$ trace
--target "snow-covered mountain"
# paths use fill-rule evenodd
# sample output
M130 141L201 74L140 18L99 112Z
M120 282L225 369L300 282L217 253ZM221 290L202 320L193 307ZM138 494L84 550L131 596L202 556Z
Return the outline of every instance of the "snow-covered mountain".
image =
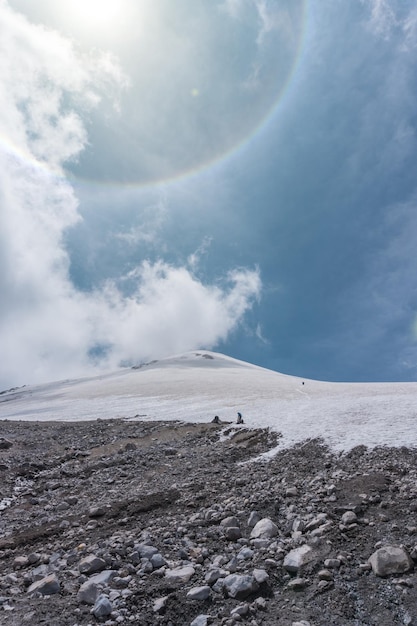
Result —
M368 445L417 446L417 383L329 383L288 376L246 363L214 352L201 351L188 353L152 362L133 369L124 369L100 376L25 387L0 394L0 419L21 420L59 420L72 421L119 417L144 420L177 420L193 422L209 422L216 414L224 421L236 421L237 411L242 413L247 427L268 427L282 433L281 445L285 446L310 438L321 437L334 448L346 450L360 444Z

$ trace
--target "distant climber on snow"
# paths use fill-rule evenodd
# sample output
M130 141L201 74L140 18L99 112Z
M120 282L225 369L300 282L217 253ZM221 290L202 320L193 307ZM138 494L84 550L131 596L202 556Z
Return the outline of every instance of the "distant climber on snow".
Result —
M239 424L243 424L244 422L242 416L242 415L239 411L237 414L237 422L235 423Z
M213 418L212 423L218 424L220 423L220 419L218 415L217 415Z

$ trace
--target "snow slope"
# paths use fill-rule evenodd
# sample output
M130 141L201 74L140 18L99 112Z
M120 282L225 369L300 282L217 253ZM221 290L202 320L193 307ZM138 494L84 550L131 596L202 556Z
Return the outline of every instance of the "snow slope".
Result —
M237 411L241 411L248 427L269 427L283 434L281 447L313 437L321 437L334 449L347 450L357 445L417 446L417 383L328 383L289 376L268 370L212 352L202 351L188 353L150 363L135 369L125 369L101 376L26 387L0 394L0 419L23 420L59 420L70 421L120 417L145 420L179 420L193 422L208 422L217 414L222 420L235 421Z

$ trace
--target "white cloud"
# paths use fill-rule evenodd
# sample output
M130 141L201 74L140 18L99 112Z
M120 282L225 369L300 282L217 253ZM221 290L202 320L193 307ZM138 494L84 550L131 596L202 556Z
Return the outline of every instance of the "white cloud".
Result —
M162 261L154 264L144 263L126 277L135 285L128 298L122 294L123 277L91 292L82 292L71 282L69 274L70 259L63 242L65 231L80 219L74 190L60 174L66 161L77 157L86 145L87 137L82 114L101 101L104 93L112 95L127 83L123 73L109 56L81 57L71 43L57 34L30 23L1 1L0 8L1 39L0 44L0 235L0 342L2 349L0 368L0 388L32 382L85 374L95 365L102 368L116 367L122 362L135 361L203 346L213 347L235 329L261 290L259 272L242 269L230 272L223 284L205 285L195 277L190 269L170 265Z
M266 37L272 33L279 33L288 39L294 39L295 35L290 13L285 7L281 7L267 0L255 0L255 4L259 19L260 24L259 33L257 38L257 42L259 46L263 45Z
M392 28L397 25L397 20L394 9L393 9L391 0L361 0L369 5L371 13L370 14L370 24L374 31L379 35L385 38L389 38Z
M168 210L164 193L163 193L156 202L152 203L141 210L136 223L128 229L123 230L115 234L115 238L122 241L129 246L135 247L143 243L157 245L158 241L158 235L161 228L164 223Z
M207 253L211 245L212 241L211 237L206 236L196 251L189 255L188 260L188 265L192 271L197 270L200 263L201 258Z
M411 3L409 6L401 0L361 0L370 8L369 23L374 33L387 40L391 39L394 31L401 33L401 39L400 48L404 51L409 51L414 49L417 45L417 8Z

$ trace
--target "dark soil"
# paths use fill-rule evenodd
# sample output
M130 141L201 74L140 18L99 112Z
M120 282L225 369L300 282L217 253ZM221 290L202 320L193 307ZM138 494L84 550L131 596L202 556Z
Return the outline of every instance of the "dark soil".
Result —
M92 606L79 602L77 595L84 578L77 567L81 559L92 552L106 561L106 567L115 571L127 590L110 585L103 593L112 593L113 611L101 623L187 626L199 615L210 615L206 622L213 625L241 623L268 626L304 622L316 626L385 626L417 624L417 577L413 568L404 574L378 578L366 562L379 545L403 546L417 560L417 454L415 450L359 447L347 454L333 453L319 441L309 441L278 453L271 461L252 461L277 444L277 436L267 430L212 424L154 423L114 419L80 423L0 422L0 435L12 445L0 448L0 625L45 624L49 626L82 626L101 622L91 612ZM187 591L206 584L205 576L218 556L224 557L222 567L245 546L254 549L253 557L238 562L236 573L251 574L255 568L266 570L270 578L243 601L214 590L206 601L188 600ZM247 519L253 510L277 524L280 533L267 546L254 548ZM145 541L159 548L167 566L145 573L134 559L135 545ZM296 574L287 572L282 562L287 553L304 542L314 548L315 558ZM50 596L28 593L29 585L49 572L55 572L60 584L60 592ZM188 564L196 567L192 579L185 583L172 583L165 576L166 569ZM237 517L243 538L232 542L225 538L221 521L229 516ZM358 522L345 528L340 519L345 511L356 512ZM325 559L338 560L324 585ZM304 581L299 591L290 586L296 576ZM163 610L155 610L154 600L165 598ZM242 606L242 616L232 612Z

